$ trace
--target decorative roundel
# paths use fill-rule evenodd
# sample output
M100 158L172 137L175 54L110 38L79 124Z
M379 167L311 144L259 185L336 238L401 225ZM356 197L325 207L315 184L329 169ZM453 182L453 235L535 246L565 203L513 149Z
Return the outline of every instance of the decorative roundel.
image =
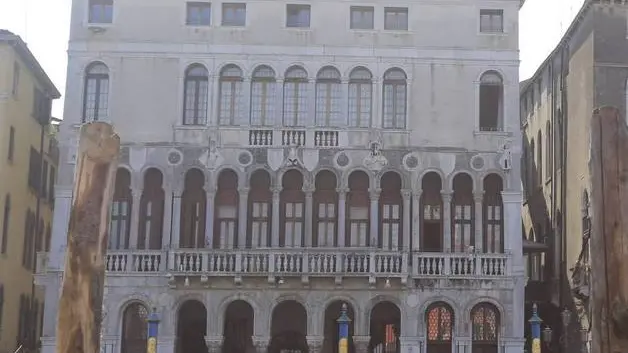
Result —
M485 161L483 157L479 155L478 155L471 157L470 164L471 168L477 171L479 171L483 169L485 165Z
M248 151L242 151L238 156L238 162L243 166L248 166L253 162L253 158L252 154Z
M343 152L342 152L338 154L336 158L336 164L340 167L345 167L349 165L350 161L349 157Z
M405 162L407 168L409 169L413 169L417 167L418 165L418 159L416 156L412 155L408 157Z
M169 165L173 166L177 166L178 165L182 162L183 158L183 156L181 152L177 150L172 150L168 152L167 160Z

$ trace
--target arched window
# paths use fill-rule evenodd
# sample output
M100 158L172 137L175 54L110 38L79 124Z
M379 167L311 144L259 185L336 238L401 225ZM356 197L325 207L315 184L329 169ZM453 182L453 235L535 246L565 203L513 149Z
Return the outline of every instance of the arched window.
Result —
M206 201L206 193L204 189L205 179L203 173L197 169L191 169L186 172L185 179L184 190L182 196L181 219L181 248L203 248L205 244Z
M85 73L83 104L83 122L106 120L108 117L109 81L109 70L107 66L102 63L98 62L88 66Z
M537 136L537 144L538 142L536 160L537 170L537 174L538 186L542 186L543 180L543 161L542 159L543 155L542 133L539 129Z
M1 236L0 243L0 254L5 254L7 250L9 231L9 227L11 215L11 198L9 193L5 197L4 207L3 214L2 233L0 235Z
M452 347L454 320L454 313L450 306L442 302L437 302L429 306L427 310L425 319L426 323L427 353L451 353Z
M535 142L533 138L532 138L530 142L530 152L528 155L528 161L529 165L528 172L530 173L529 176L528 180L530 184L529 185L529 192L532 192L537 185L537 180L536 165L536 161Z
M328 126L339 127L342 123L342 103L341 76L337 69L330 67L325 67L318 72L316 83L316 125L322 127L330 127Z
M555 143L554 155L555 157L554 168L557 172L562 166L562 148L563 150L562 142L563 144L562 138L563 134L562 133L562 117L560 109L557 114L557 122L555 126L555 133L554 131Z
M271 245L271 224L272 206L271 179L269 173L264 170L257 170L251 175L250 182L250 190L248 198L249 206L249 217L247 217L249 224L247 244L250 248L266 247Z
M144 180L144 185L140 205L140 213L139 232L137 249L152 249L154 250L161 249L165 193L162 187L163 181L163 175L158 169L152 168L145 173Z
M349 191L347 201L347 212L349 220L347 223L347 231L349 235L348 240L348 245L352 247L365 247L369 245L370 217L369 207L370 203L369 194L369 190L370 182L369 177L364 171L355 171L350 174L348 179Z
M382 249L389 250L397 250L402 246L408 246L408 244L402 244L402 213L403 215L401 193L402 181L400 175L394 172L386 172L382 177L380 182L382 190L380 197L380 235L379 244Z
M275 73L273 69L267 66L259 66L253 73L251 83L250 124L254 126L273 126L274 122L274 117L276 109L276 82Z
M551 122L547 120L546 125L546 129L545 135L546 141L545 145L546 151L546 164L545 168L546 172L549 178L553 170L553 148L552 133Z
M499 175L491 174L484 179L483 220L484 237L483 242L483 249L485 253L500 253L504 251L503 236L503 209L502 196L503 184L502 179Z
M480 79L479 100L479 125L480 131L499 131L503 130L503 80L500 74L494 71L490 71L485 73L484 73Z
M349 93L348 100L349 106L348 110L349 120L349 126L356 127L366 128L371 125L372 115L372 75L370 71L363 67L359 67L350 72L349 83Z
M123 314L122 323L121 353L145 353L147 348L147 322L148 312L146 307L139 303L132 303L126 307Z
M206 68L199 64L193 64L187 68L185 73L184 92L184 113L183 125L205 125L207 122L208 96L208 78L209 74Z
M231 249L235 248L237 244L238 224L238 205L239 201L238 192L238 175L232 170L227 169L222 171L218 177L218 186L215 200L216 200L214 231L214 237L213 241L214 247L222 249Z
M452 227L451 230L452 236L451 243L453 252L467 252L470 246L474 246L475 237L474 234L474 210L473 187L473 182L470 176L464 173L460 173L454 177L453 184L453 194L451 212Z
M422 241L421 248L423 252L443 252L443 219L442 215L443 209L442 205L443 203L441 194L442 186L442 181L439 175L434 172L428 172L422 179L421 207L420 210L422 223L420 232Z
M472 353L498 353L498 332L500 325L500 320L498 311L493 304L481 303L474 307L471 312L472 336Z
M337 203L338 199L336 189L337 182L336 177L332 172L326 170L320 172L316 175L315 186L315 191L313 196L314 206L314 227L313 232L315 239L317 239L316 245L320 247L333 247L338 245L336 236L337 232Z
M384 74L383 87L383 128L402 129L406 129L407 94L407 76L401 69L390 69Z
M119 167L117 173L115 183L115 188L111 210L111 217L109 231L109 250L129 249L131 218L132 197L131 188L131 176L128 170Z
M240 123L241 111L242 85L243 77L242 70L238 67L234 65L228 65L222 69L220 75L219 98L219 121L220 125L235 125Z
M280 245L287 248L300 247L304 244L304 210L305 196L303 190L303 185L304 181L303 176L298 170L289 170L283 176L282 182L283 188L280 195L281 215L282 216L280 236Z
M307 102L308 98L308 79L307 73L302 67L293 67L288 69L285 75L284 86L284 97L283 122L285 127L305 127L308 119L308 106Z

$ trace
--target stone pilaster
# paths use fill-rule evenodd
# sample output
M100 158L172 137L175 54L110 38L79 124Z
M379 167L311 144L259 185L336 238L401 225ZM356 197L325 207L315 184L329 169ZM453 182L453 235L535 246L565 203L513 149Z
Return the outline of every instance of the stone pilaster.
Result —
M320 353L322 352L324 337L316 336L307 336L307 341L309 353Z
M370 336L353 336L353 341L355 349L355 353L368 353L368 348L370 340Z
M253 345L255 349L255 353L266 353L269 345L270 343L270 337L267 337L253 336L252 341L253 341Z
M206 336L205 339L206 344L208 351L208 353L221 353L223 338L218 336Z

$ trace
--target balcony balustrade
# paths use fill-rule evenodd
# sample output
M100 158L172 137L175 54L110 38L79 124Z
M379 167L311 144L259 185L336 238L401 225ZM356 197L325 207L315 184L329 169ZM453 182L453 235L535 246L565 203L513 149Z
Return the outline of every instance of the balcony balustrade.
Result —
M121 250L107 252L105 266L108 275L161 275L170 274L175 275L218 277L238 276L243 277L283 276L335 277L361 277L435 279L443 278L454 279L494 279L505 278L510 275L510 254L452 253L387 251L379 249L327 249L323 248L291 249L231 249L227 250L205 249L178 249L166 251L152 250ZM46 273L48 254L42 252L37 254L37 274Z

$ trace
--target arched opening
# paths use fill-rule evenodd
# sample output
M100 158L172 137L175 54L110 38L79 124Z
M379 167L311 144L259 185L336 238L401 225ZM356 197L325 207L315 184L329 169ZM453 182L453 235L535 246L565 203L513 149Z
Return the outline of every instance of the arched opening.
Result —
M349 126L353 127L364 128L371 126L372 114L372 89L373 91L372 75L370 71L363 67L357 67L350 73L349 82L349 107L348 111L349 119Z
M354 308L349 303L338 300L331 303L325 310L324 323L324 339L322 352L327 353L339 353L338 345L340 336L339 325L337 321L341 314L343 304L347 306L347 315L351 321L349 324L349 330L348 353L355 353L355 350L353 342L355 319L355 315Z
M427 353L451 353L452 349L454 320L454 314L452 308L447 304L443 302L437 302L430 305L427 310L425 316L426 335L427 347Z
M444 248L443 233L443 203L441 194L442 186L442 181L439 175L434 172L430 172L422 177L422 191L420 200L421 204L420 210L421 216L421 227L420 231L422 244L420 249L424 252L443 252Z
M406 246L410 244L402 244L402 200L401 193L402 181L400 175L395 172L386 172L381 178L381 192L379 201L380 229L378 242L381 249L390 250L397 250L402 246Z
M109 250L114 250L127 249L131 246L130 241L132 196L131 189L131 175L129 171L123 168L119 168L116 174L115 187L111 209L109 233Z
M253 347L252 337L254 332L254 311L251 305L245 301L241 300L237 300L230 303L225 311L224 328L223 334L224 338L222 349L222 353L249 353Z
M183 125L203 125L207 123L208 93L209 75L208 71L203 65L197 64L193 64L186 69L184 82L183 121Z
M241 109L243 74L241 69L235 65L227 65L220 71L219 86L219 125L235 125L239 123L242 111Z
M227 169L220 172L217 183L217 192L215 198L215 218L213 234L213 243L215 248L224 249L232 249L237 246L238 204L239 199L238 190L238 176L233 170Z
M464 173L460 173L455 176L453 182L453 194L451 212L452 225L451 230L452 237L451 242L453 252L465 252L469 251L469 247L475 245L474 226L474 210L473 187L473 182L470 176Z
M342 89L341 77L340 73L336 68L327 66L323 68L318 72L316 82L316 113L315 118L317 126L322 127L339 126L343 123Z
M205 178L202 172L197 169L190 169L185 176L185 181L184 190L182 196L181 221L181 231L180 236L182 248L202 248L205 246L206 196L204 189Z
M143 304L135 302L128 305L123 312L122 323L121 353L145 353L147 348L147 326L148 310Z
M188 300L181 305L178 311L176 353L203 352L207 352L207 347L205 341L205 337L207 334L207 311L203 303L196 300Z
M250 189L248 199L248 214L249 212L248 223L249 230L247 233L247 247L257 248L258 247L266 247L271 245L271 228L272 204L271 179L269 173L264 170L257 170L251 175L250 182Z
M277 86L275 72L271 67L263 65L256 68L252 75L251 84L251 89L250 122L252 126L272 126L274 122L274 116L276 109L276 103L275 105Z
M494 71L490 71L483 74L480 80L479 105L479 123L480 131L499 131L503 129L502 125L503 97L503 81L501 75Z
M407 93L407 75L400 69L394 68L389 70L384 74L383 81L383 122L382 126L385 128L400 129L406 128Z
M281 247L292 248L292 247L299 248L304 244L304 210L305 196L303 190L303 175L297 170L288 170L283 176L282 183L283 188L280 197L281 217L280 238L279 242Z
M375 305L372 310L370 316L370 334L369 353L393 352L398 353L400 352L399 338L401 330L401 312L398 306L388 301L384 301Z
M96 62L89 65L86 70L85 75L83 101L83 122L106 120L108 116L109 82L109 70L107 66L100 62Z
M472 336L472 353L498 353L498 335L500 324L500 319L498 310L494 305L487 303L480 303L473 308L471 312Z
M283 91L283 125L287 127L303 127L306 125L308 113L308 74L304 69L298 66L293 66L286 71L284 80ZM290 141L300 144L301 141Z
M307 312L303 305L293 300L287 300L278 304L273 310L271 321L271 341L268 348L268 353L308 353L308 347L306 338L307 332Z
M353 171L348 178L349 194L348 192L347 204L349 220L346 231L349 236L347 245L353 247L364 247L369 246L370 219L369 204L370 206L369 190L370 182L369 177L364 171Z
M137 249L151 249L156 250L162 248L162 236L165 194L162 187L163 183L163 175L158 169L152 168L145 173L144 180L144 185L140 205L140 218L138 242Z
M483 249L485 253L501 253L504 251L503 222L503 207L502 198L503 182L501 177L496 174L491 174L486 176L483 182L484 188L484 199L483 222L484 230Z
M338 245L337 232L337 203L338 199L336 189L337 181L334 173L325 170L320 172L316 175L315 186L315 191L313 196L314 202L314 218L313 231L316 241L315 245L321 247L333 247Z

